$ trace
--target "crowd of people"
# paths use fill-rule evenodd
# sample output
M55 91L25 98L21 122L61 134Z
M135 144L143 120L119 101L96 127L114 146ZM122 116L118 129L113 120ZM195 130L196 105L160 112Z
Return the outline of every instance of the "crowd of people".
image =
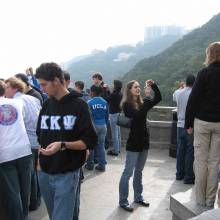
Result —
M142 171L146 161L149 144L149 137L146 124L147 111L160 101L161 97L159 90L153 80L146 81L145 96L143 100L140 94L140 84L136 81L132 81L127 84L123 101L122 86L122 82L118 80L113 80L113 87L111 91L103 81L101 73L95 73L92 77L93 84L89 93L84 92L84 82L76 80L74 88L69 88L70 82L70 75L55 63L43 63L34 74L32 68L28 68L26 73L19 73L14 76L0 82L1 98L0 107L0 132L1 136L0 161L0 187L1 191L0 204L0 214L1 218L10 220L27 219L29 211L36 209L41 205L41 195L45 202L50 219L79 219L80 185L83 178L83 171L82 167L85 162L85 169L91 170L95 169L98 172L105 172L107 163L106 157L107 129L112 132L112 149L108 150L107 155L118 156L121 150L120 128L117 124L117 118L122 109L128 117L133 118L127 146L128 150L125 169L122 176L119 189L120 193L119 205L127 211L134 211L127 202L128 181L135 169L134 180L136 184L134 190L136 202L144 206L149 205L142 196ZM143 139L137 138L137 130L143 134ZM152 88L156 96L150 96L149 92ZM142 162L136 165L136 161Z
M84 82L76 81L73 88L69 87L71 79L69 73L64 70L56 63L43 63L36 70L35 75L32 68L28 68L24 73L19 73L5 80L0 80L0 219L9 220L27 220L29 211L35 210L41 205L41 196L45 202L50 220L75 220L79 219L81 183L83 179L83 167L90 171L94 169L98 172L106 172L107 164L106 155L117 157L121 151L121 139L120 128L117 123L118 116L121 112L132 121L127 139L126 148L125 166L119 182L119 205L124 211L132 212L134 207L128 202L129 180L133 175L134 202L144 207L149 207L150 203L143 196L142 174L147 159L150 141L146 118L149 110L162 100L159 88L152 79L147 80L142 94L140 83L134 79L123 86L121 80L114 80L112 89L103 81L102 74L97 72L92 75L92 84L88 93L84 91ZM218 86L220 82L220 43L214 42L206 49L206 61L207 67L201 70L196 77L188 74L184 85L174 93L173 98L177 105L178 122L177 127L177 165L176 180L184 180L185 184L195 184L195 196L197 204L202 206L213 207L218 186L218 167L220 160L220 96L218 96ZM110 131L112 139L112 148L107 151L108 137Z

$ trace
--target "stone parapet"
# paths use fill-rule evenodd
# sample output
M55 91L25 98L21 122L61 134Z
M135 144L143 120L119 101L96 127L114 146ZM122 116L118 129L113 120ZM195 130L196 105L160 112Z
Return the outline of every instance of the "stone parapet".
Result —
M150 147L153 148L158 148L167 149L170 147L171 141L171 132L172 122L166 121L149 121L147 122L148 126L150 135ZM128 137L129 131L129 129L123 128L121 128L121 132L122 144L123 147L125 145Z
M210 208L202 206L198 206L195 201L195 197L193 189L189 189L188 191L184 192L180 192L170 196L170 210L173 214L172 220L185 220L190 219L192 218L196 220L212 220L216 220L220 219L219 215L220 213L220 209L217 209L219 205L215 204L215 209L211 209L214 211L208 211ZM194 217L200 215L201 213L205 213L201 215L201 218L193 218Z
M172 122L166 121L149 121L147 122L148 126L150 135L150 147L153 148L160 148L167 149L170 147L171 141L171 132Z

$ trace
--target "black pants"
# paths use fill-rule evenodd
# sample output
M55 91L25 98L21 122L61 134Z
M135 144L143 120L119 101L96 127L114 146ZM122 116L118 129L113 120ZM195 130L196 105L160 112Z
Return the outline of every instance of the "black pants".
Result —
M30 188L31 177L32 155L30 155L18 159L0 164L0 204L1 210L0 216L4 216L3 220L26 220L28 215Z
M41 202L41 196L40 189L38 181L37 172L38 152L38 149L32 149L33 161L31 172L31 185L30 202L30 210L36 210L39 206Z

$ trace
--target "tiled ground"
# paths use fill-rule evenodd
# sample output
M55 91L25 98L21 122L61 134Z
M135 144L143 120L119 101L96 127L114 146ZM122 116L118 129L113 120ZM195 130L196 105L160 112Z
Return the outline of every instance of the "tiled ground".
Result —
M143 173L144 195L145 199L150 202L150 207L147 208L135 206L135 211L132 213L128 213L118 207L118 186L120 177L124 167L124 158L125 154L123 151L119 157L114 157L108 156L108 163L106 173L100 173L84 170L85 179L82 184L81 195L80 220L169 220L173 218L169 209L169 198L171 194L187 191L192 185L185 185L181 182L175 180L175 159L168 156L168 150L154 149L150 149L148 159ZM31 212L29 216L29 220L47 220L49 219L46 212L44 204L43 204L38 211ZM130 183L130 194L129 199L132 203L133 196L132 180Z

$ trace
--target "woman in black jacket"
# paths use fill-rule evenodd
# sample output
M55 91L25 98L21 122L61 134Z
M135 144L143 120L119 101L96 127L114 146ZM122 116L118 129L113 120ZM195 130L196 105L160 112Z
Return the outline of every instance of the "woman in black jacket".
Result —
M204 206L213 207L215 202L217 187L218 189L218 167L220 160L220 98L219 94L220 90L219 88L220 82L220 42L214 42L210 44L206 50L206 67L199 71L187 103L185 121L185 127L190 135L192 134L194 129L194 154L195 158L194 162L195 180L195 192L196 204Z
M122 103L122 107L124 112L126 116L132 119L130 131L126 146L126 157L125 168L121 177L119 185L119 204L124 210L129 211L133 211L133 208L129 205L128 200L129 184L129 180L132 175L134 170L133 184L134 192L134 201L139 204L143 206L148 207L149 203L145 201L142 195L143 188L142 181L142 171L145 165L147 157L149 146L149 136L146 123L147 112L155 105L161 100L161 95L159 90L157 86L153 80L146 80L145 93L146 97L142 100L140 93L141 90L138 81L132 80L127 84L124 96ZM154 97L149 99L148 92L150 87L154 92Z

